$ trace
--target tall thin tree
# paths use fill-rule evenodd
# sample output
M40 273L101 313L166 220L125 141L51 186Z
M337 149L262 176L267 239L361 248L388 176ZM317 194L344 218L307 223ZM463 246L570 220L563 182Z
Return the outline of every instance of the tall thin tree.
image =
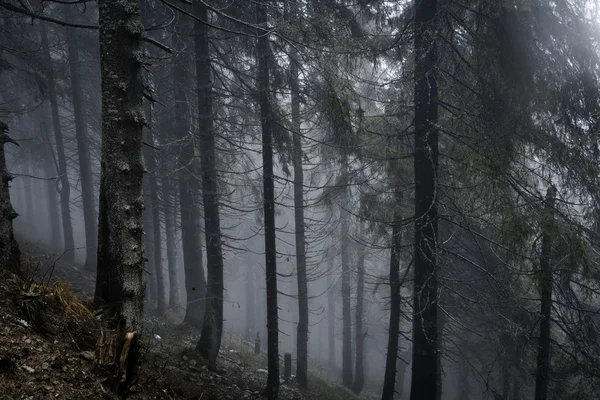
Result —
M438 90L436 76L437 59L436 38L437 33L436 20L438 4L437 0L416 0L414 23L414 51L415 63L414 78L415 82L414 101L415 148L414 154L415 204L414 277L413 326L413 361L410 400L435 400L440 387L437 357L437 295L437 267L438 195L437 175L438 167Z
M201 172L205 227L207 262L207 298L204 322L198 346L201 354L209 361L209 365L214 366L220 349L223 326L223 260L221 244L221 235L219 205L219 192L216 161L215 133L213 123L213 112L212 79L209 43L209 32L208 27L205 23L195 20L195 39L197 86L200 139ZM195 7L196 15L203 21L208 21L208 9L204 3L197 2Z

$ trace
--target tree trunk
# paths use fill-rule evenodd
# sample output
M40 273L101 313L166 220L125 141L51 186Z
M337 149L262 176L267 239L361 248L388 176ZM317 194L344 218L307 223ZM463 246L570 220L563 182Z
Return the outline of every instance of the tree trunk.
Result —
M401 198L400 188L396 188L395 195L395 204L392 227L391 248L390 266L389 273L390 295L390 318L388 334L388 347L386 355L386 360L384 377L384 381L381 400L392 400L395 392L397 371L396 370L398 347L400 323L401 298L400 265L400 259L402 244L401 220L402 218L399 211ZM402 385L403 381L398 383Z
M15 239L13 229L13 220L18 216L13 208L10 200L9 187L9 183L12 179L11 175L7 171L4 145L8 143L19 145L8 136L8 126L2 121L0 121L0 271L8 270L14 273L19 273L21 265L21 255L19 247Z
M161 206L160 200L158 194L159 190L158 185L158 175L153 133L150 127L152 119L152 112L151 107L147 107L146 114L149 124L144 130L145 141L149 144L144 150L144 157L149 173L147 179L147 186L149 190L149 196L152 206L151 210L153 235L153 256L154 268L153 272L156 277L156 290L157 312L159 316L164 316L166 309L164 272L162 254L162 242L160 212Z
M143 291L143 242L142 215L143 209L142 186L143 173L142 152L142 129L145 120L142 99L143 88L141 62L137 57L141 50L141 38L143 31L139 18L139 1L127 0L117 3L101 0L99 4L102 90L102 157L98 244L98 257L96 301L106 302L116 308L125 319L128 328L137 329L141 323Z
M269 91L269 63L268 59L269 47L269 39L267 35L261 35L257 41L258 77L260 116L262 132L263 187L264 216L265 232L265 260L266 282L267 322L268 372L265 396L269 399L277 399L279 390L278 317L277 265L275 216L273 157L273 140L272 136L273 122ZM267 26L266 1L262 0L256 3L257 15L257 23L262 26Z
M60 185L59 190L62 221L64 252L63 261L72 263L74 260L74 243L71 216L70 213L70 185L68 177L66 160L59 110L58 97L56 89L54 73L47 34L47 27L45 22L40 22L42 45L44 51L44 58L46 65L46 72L48 95L50 101L54 133L58 166L59 180Z
M59 217L59 211L56 187L57 183L55 179L48 179L45 184L46 189L47 207L49 222L49 231L50 235L49 242L52 250L56 251L61 248L61 229ZM57 173L54 154L46 122L47 114L46 107L42 106L43 110L41 119L40 128L44 144L43 158L44 164L45 174L47 178L56 177Z
M145 252L147 261L146 264L146 281L148 285L148 289L146 293L146 298L150 306L150 311L152 312L156 311L157 287L157 283L155 270L154 251L154 234L152 212L153 204L149 195L148 180L151 178L146 174L143 185L145 208L143 214L143 225L145 234L144 238Z
M415 195L414 288L413 315L413 362L410 400L435 400L440 387L437 355L437 266L438 194L436 181L438 165L438 99L436 75L437 60L435 19L437 11L437 0L418 0L416 4L415 23L415 70L414 74L415 84L414 100L415 104L415 148L414 161Z
M32 179L33 178L29 177L34 175L31 167L31 154L29 150L25 156L22 160L22 173L27 176L22 177L23 187L23 193L25 201L25 212L24 219L32 226L34 226L36 220L34 212L34 206L33 202L34 196L34 192L32 186Z
M85 234L86 258L84 267L87 271L94 272L96 271L97 222L94 201L94 192L91 167L91 162L85 118L83 94L79 69L79 52L76 42L75 32L69 28L66 30L68 61L70 72L72 98L78 154L78 161L80 178ZM67 7L66 20L74 23L73 7Z
M335 347L335 303L333 289L333 281L331 275L331 267L330 271L327 276L327 300L328 304L327 308L328 326L328 364L329 368L333 370L336 366Z
M208 27L205 23L195 20L195 40L197 84L200 142L201 169L207 260L207 297L205 317L202 331L198 346L200 352L209 362L209 366L214 366L220 349L223 326L223 293L224 289L219 206L219 191L216 164L215 135L213 125L212 79L209 46ZM203 3L197 2L195 8L196 15L203 21L208 21L208 9Z
M293 138L294 189L294 209L297 280L298 298L298 315L297 340L296 344L297 350L297 367L296 378L298 385L301 389L306 389L308 385L308 326L309 322L308 305L308 293L306 267L306 252L304 218L304 180L302 159L303 155L301 130L300 109L299 69L297 50L292 46L290 58L290 75L291 103ZM295 16L298 10L293 9Z
M175 27L176 33L173 37L176 53L173 70L173 84L175 88L174 100L175 104L175 130L180 146L179 164L177 168L179 172L179 200L180 204L182 244L185 279L185 286L187 294L187 306L184 321L197 329L201 329L204 319L206 283L204 272L201 233L201 216L198 203L199 185L196 176L197 168L196 163L197 157L196 152L195 139L190 127L191 112L189 106L191 102L187 98L186 91L191 85L190 73L187 66L189 62L189 54L186 50L185 37L190 34L190 20L186 17L180 15Z
M256 330L256 320L255 289L256 291L254 266L255 265L251 264L246 266L245 273L245 280L246 278L245 286L246 328L246 333L248 340L252 340L255 336L254 334Z
M137 381L137 366L139 358L139 333L142 327L144 288L144 261L142 215L144 207L142 193L142 183L144 172L142 157L142 147L144 119L141 45L144 29L140 19L140 0L124 0L117 2L105 0L98 0L101 66L102 108L102 139L97 278L96 301L106 301L118 315L118 323L113 327L117 336L106 360L99 356L99 362L111 365L114 374L109 381L112 391L120 398L126 398L132 385ZM102 339L99 344L99 351L104 350Z
M348 187L345 187L342 192L340 216L341 218L341 259L342 263L341 270L342 320L343 325L342 336L342 384L346 387L350 389L353 381L351 322L351 302L350 304L351 290L349 260L349 214L348 210L349 204L349 198ZM348 176L348 161L344 155L342 162L342 173L344 182Z
M170 181L171 177L167 176L168 170L173 165L165 159L163 163L165 167L161 181L163 205L163 210L165 217L166 246L169 280L169 306L175 308L181 305L179 281L179 273L177 259L176 213L175 203L176 195L174 185Z
M536 378L535 395L535 400L546 400L550 378L550 347L551 325L552 295L553 278L552 273L552 267L550 262L552 241L552 216L556 195L556 189L552 185L547 192L545 200L545 209L548 220L543 228L542 247L540 257L540 276L541 298L540 325L540 332L538 346Z
M355 338L356 348L355 371L354 380L352 386L352 392L358 396L362 391L365 382L364 373L364 344L367 333L363 333L363 321L364 299L365 272L364 267L364 262L365 254L363 248L357 264L357 287L356 291L357 295L355 314Z
M456 400L469 400L469 382L468 380L469 376L469 372L467 360L463 357L461 360L459 367L458 388ZM508 397L505 398L508 400Z

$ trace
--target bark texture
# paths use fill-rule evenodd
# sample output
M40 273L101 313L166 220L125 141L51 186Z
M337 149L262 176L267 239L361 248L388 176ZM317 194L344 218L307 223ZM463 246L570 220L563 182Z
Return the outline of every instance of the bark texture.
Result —
M267 324L268 373L265 393L266 399L277 399L279 388L279 355L278 322L277 275L274 184L273 159L273 120L269 90L269 40L267 35L261 35L257 41L259 103L262 134L263 186L264 219L265 233L265 252ZM256 3L257 15L257 23L261 25L267 25L266 1L262 0Z
M13 229L13 220L18 216L13 208L10 200L9 187L9 183L13 177L7 172L6 161L4 146L8 143L19 145L8 136L8 126L2 121L0 121L0 271L7 270L17 274L20 270L20 259L21 255L19 247L15 239Z
M223 260L221 244L221 235L219 205L219 191L216 164L215 136L213 124L213 111L212 78L209 45L208 26L200 21L195 21L195 41L198 105L200 137L200 145L202 188L204 211L207 263L207 280L206 309L203 327L198 345L199 351L209 362L209 366L214 366L220 349L223 326ZM196 15L203 21L208 21L208 9L203 3L197 2L195 8Z
M71 92L73 107L78 155L78 162L81 185L82 204L84 220L85 236L86 259L84 267L87 271L95 272L97 259L96 257L97 235L97 219L94 201L94 193L88 135L86 127L82 85L79 67L79 51L75 32L71 29L66 29L68 63L69 67L71 86ZM67 21L75 22L74 12L72 7L67 7L66 17Z
M538 347L535 392L535 400L546 400L548 397L548 390L550 379L550 356L552 296L553 276L552 267L550 262L552 245L552 214L554 207L556 196L556 190L552 185L547 191L545 202L545 210L547 214L547 220L545 224L542 239L540 259L540 276L541 298L540 323L540 329Z
M74 262L74 244L72 224L70 210L70 185L68 177L65 151L64 147L62 129L60 121L60 117L58 99L55 80L55 76L49 47L47 27L45 22L41 22L40 25L41 32L42 46L45 50L44 55L44 60L46 64L46 72L48 95L50 103L56 149L56 155L59 177L59 186L57 186L60 197L60 205L62 221L64 253L63 259L67 262Z
M438 166L438 93L436 77L437 55L435 39L436 29L437 0L418 0L415 5L416 9L414 24L415 28L414 50L415 56L415 90L414 94L415 114L415 146L414 161L415 195L414 286L413 317L413 361L410 400L435 400L440 387L437 354L438 333L437 324L437 248L438 214L437 174Z
M96 301L108 303L120 316L124 328L118 330L121 337L127 332L136 331L141 328L143 307L144 289L143 273L144 268L142 216L143 211L142 182L144 171L142 160L142 140L144 121L141 42L143 33L139 12L139 0L124 0L117 2L102 0L98 2L99 8L99 31L101 59L102 113L102 145L98 245L98 257Z

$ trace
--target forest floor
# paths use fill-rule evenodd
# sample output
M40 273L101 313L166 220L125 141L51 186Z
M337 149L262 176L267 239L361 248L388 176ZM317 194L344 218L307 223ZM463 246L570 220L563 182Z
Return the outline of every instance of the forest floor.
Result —
M18 279L7 274L0 276L0 400L17 399L35 400L40 399L111 399L102 384L102 376L94 365L94 351L100 330L99 323L88 308L93 289L93 278L76 266L57 260L58 255L51 255L38 244L22 243L26 279ZM143 357L138 380L131 399L157 399L232 400L259 399L266 382L266 355L254 355L254 345L229 331L224 336L216 371L210 371L194 349L200 333L184 324L175 326L162 318L147 316L144 330ZM310 390L302 393L293 383L281 384L279 398L284 399L313 400L344 400L357 398L334 382L315 365L309 369ZM366 399L372 398L366 392L361 398Z

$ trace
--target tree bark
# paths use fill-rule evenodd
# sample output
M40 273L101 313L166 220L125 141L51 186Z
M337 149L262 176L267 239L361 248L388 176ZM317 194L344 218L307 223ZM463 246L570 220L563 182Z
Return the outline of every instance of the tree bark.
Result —
M199 118L202 188L204 211L207 260L207 297L205 317L200 339L198 345L199 351L209 362L209 366L214 366L220 349L223 326L223 293L224 289L223 274L223 261L221 243L221 235L219 205L219 192L216 162L215 136L213 122L212 78L209 45L208 26L196 19L195 24L195 38L198 108ZM208 20L208 9L203 3L197 2L195 8L196 15L203 21Z
M392 400L396 389L396 380L397 372L396 368L397 362L400 322L401 298L400 265L400 258L402 245L401 228L401 222L402 218L399 210L401 198L400 188L396 188L395 195L395 204L392 227L391 248L390 266L389 273L390 295L390 318L388 334L388 344L382 393L381 400ZM404 383L400 381L400 386Z
M437 55L435 39L436 29L437 0L417 0L414 25L415 27L415 70L414 74L415 84L414 100L415 106L415 148L414 161L415 195L414 288L413 315L413 362L410 400L435 400L440 387L437 354L437 243L438 221L438 194L436 181L438 166L438 94L436 77Z
M75 32L68 27L66 30L68 61L70 72L72 98L78 154L79 173L81 181L81 189L85 234L86 258L84 267L87 271L95 272L96 268L96 264L97 228L96 224L97 220L94 202L94 193L89 146L85 118L83 92L79 68L79 51L76 42ZM73 14L72 7L67 7L66 20L73 22L75 19Z
M349 214L348 210L349 204L349 198L348 187L345 187L342 192L340 216L341 220L341 260L342 264L341 269L342 321L343 325L342 334L342 385L350 389L353 382L352 348L351 325L351 302L350 304L351 290L349 260ZM345 155L342 161L342 174L344 182L348 176L348 162Z
M363 331L364 290L365 282L364 257L365 259L364 249L362 249L357 265L357 287L356 291L357 295L355 314L355 339L356 347L355 370L354 380L352 386L352 392L358 396L362 391L365 383L364 370L364 344L366 335Z
M7 171L4 145L8 143L19 145L8 136L8 126L2 121L0 121L0 271L7 270L14 273L20 273L21 261L21 255L19 247L14 236L13 227L13 220L18 216L13 208L10 200L9 187L9 183L13 177Z
M535 396L535 400L546 400L550 378L550 349L552 298L553 275L551 263L550 264L552 241L552 214L554 207L556 196L556 189L552 185L547 191L544 205L548 220L545 223L543 228L542 245L540 257L540 276L541 298L540 323L540 330L538 347L536 377Z
M74 244L72 224L70 210L70 185L68 177L65 152L58 103L54 72L48 40L47 27L45 22L40 22L42 45L44 52L44 60L46 64L46 73L48 94L51 107L52 118L56 149L60 187L57 186L60 197L60 204L62 220L63 234L64 254L63 259L67 262L74 262Z
M144 290L143 275L144 265L142 215L143 211L142 182L144 171L142 160L142 143L144 119L141 47L143 29L139 14L139 0L125 0L118 2L99 0L99 31L101 58L102 108L102 145L98 245L96 301L108 303L117 311L124 322L125 331L136 331L141 328Z
M258 79L260 114L262 137L263 183L263 193L265 236L265 259L266 281L267 321L268 374L265 395L268 399L277 399L279 390L278 317L277 265L275 216L273 157L273 119L269 91L269 39L267 35L261 35L257 41L258 73ZM262 0L256 3L257 15L257 23L262 26L267 26L266 1Z
M182 244L185 279L185 286L187 294L187 306L184 321L197 329L201 329L204 319L206 283L203 264L203 260L201 232L201 216L198 203L199 185L196 175L197 169L197 160L195 138L190 128L191 111L189 107L190 102L187 97L186 90L191 84L190 72L187 66L189 62L189 54L186 50L185 36L190 34L190 19L180 15L175 28L177 33L173 37L176 53L173 70L173 83L175 90L174 100L175 104L175 132L180 145L178 163L179 202L181 215L181 224Z

